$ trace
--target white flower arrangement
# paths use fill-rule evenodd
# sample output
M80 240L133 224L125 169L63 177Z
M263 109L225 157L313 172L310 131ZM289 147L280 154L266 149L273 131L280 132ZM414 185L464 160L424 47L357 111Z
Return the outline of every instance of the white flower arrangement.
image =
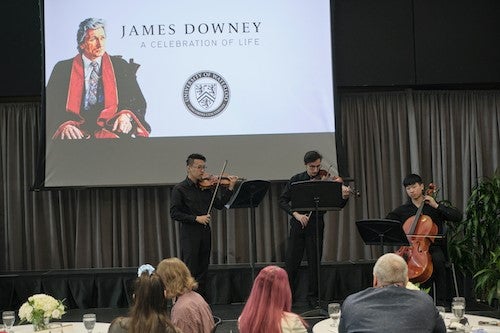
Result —
M412 290L420 290L419 286L416 285L409 281L408 282L406 285L406 288Z
M65 307L62 301L56 299L49 295L43 294L36 294L30 297L29 297L27 302L26 302L20 307L18 315L22 322L26 322L33 323L34 326L42 326L46 323L51 319L60 319L65 312Z
M406 285L406 288L412 290L420 290L426 293L429 293L430 289L430 287L426 288L422 288L420 287L420 283L415 283L415 284L409 281L408 282Z

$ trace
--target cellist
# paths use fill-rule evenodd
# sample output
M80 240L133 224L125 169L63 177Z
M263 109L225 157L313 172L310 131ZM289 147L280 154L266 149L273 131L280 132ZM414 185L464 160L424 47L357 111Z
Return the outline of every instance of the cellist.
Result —
M460 222L462 219L462 212L452 207L437 202L433 196L425 194L425 186L420 176L416 174L409 174L404 178L403 182L408 198L408 202L398 207L389 213L386 218L401 221L402 224L409 218L415 215L419 207L424 203L422 214L429 216L438 228L437 236L445 236L446 229L445 224L446 221ZM430 283L433 279L436 284L436 303L439 305L445 305L447 296L446 275L445 263L447 259L446 242L446 238L436 238L429 248L429 252L432 256L433 272L432 276L425 284Z

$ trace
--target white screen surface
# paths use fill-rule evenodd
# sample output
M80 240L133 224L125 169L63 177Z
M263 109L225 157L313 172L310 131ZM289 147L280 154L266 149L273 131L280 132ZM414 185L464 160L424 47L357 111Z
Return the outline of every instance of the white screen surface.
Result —
M138 84L147 103L145 118L151 129L147 138L68 140L53 139L51 131L47 131L46 149L45 186L109 186L166 184L179 182L185 175L185 161L188 154L196 152L206 155L211 173L217 173L224 160L229 160L228 172L250 179L286 179L303 168L302 157L306 151L316 149L336 165L334 133L334 107L330 17L329 1L284 0L247 2L222 0L214 2L197 1L169 2L152 0L141 3L129 1L85 1L52 0L44 2L45 67L47 83L57 62L75 57L77 50L76 36L79 23L89 17L102 18L106 25L106 52L111 55L119 55L140 65L136 73ZM60 110L46 108L47 119ZM48 106L52 98L61 98L53 93L46 96ZM56 93L66 94L65 88Z

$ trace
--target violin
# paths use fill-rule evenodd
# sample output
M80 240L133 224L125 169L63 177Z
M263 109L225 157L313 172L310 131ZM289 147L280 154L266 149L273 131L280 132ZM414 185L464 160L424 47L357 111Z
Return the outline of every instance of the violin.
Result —
M238 176L228 176L224 174L228 162L226 159L221 170L219 176L208 175L208 174L202 176L202 179L198 183L203 190L203 184L208 186L207 188L212 188L214 189L209 207L207 213L209 216L212 209L217 192L218 188L222 185L226 183L228 187L231 183L230 178Z
M416 214L408 218L403 224L403 228L409 240L410 246L401 246L395 253L404 258L408 266L408 277L411 282L425 283L431 277L433 270L432 257L429 251L429 247L434 241L438 231L438 227L428 215L421 214L426 201L423 201L419 207ZM425 193L427 195L434 195L436 191L435 185L431 183Z
M198 181L198 185L202 190L211 189L215 189L217 185L218 184L223 187L229 187L229 186L231 182L229 177L233 177L229 175L221 175L223 176L216 175L206 174L204 175L203 175L202 179ZM242 178L238 177L238 181L240 181L245 180Z

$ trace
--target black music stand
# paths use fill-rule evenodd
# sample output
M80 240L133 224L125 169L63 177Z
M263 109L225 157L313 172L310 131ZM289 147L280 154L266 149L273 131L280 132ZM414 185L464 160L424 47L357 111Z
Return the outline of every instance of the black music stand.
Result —
M301 181L292 183L290 187L291 205L292 210L297 211L314 211L316 219L316 250L317 280L318 294L317 305L315 309L301 314L303 316L325 316L329 314L321 308L321 285L320 270L321 258L319 239L319 219L318 214L319 210L326 211L340 210L344 206L345 201L342 197L342 183L331 181Z
M408 246L410 245L406 234L403 229L401 221L386 219L369 219L365 220L355 221L360 235L366 245L379 245L383 254L383 246Z
M260 203L266 194L270 185L270 181L258 180L253 180L251 181L243 181L235 193L230 200L225 206L227 208L250 208L251 216L250 222L251 224L251 242L252 246L250 263L252 274L252 282L255 277L256 249L256 237L255 214L255 209Z

